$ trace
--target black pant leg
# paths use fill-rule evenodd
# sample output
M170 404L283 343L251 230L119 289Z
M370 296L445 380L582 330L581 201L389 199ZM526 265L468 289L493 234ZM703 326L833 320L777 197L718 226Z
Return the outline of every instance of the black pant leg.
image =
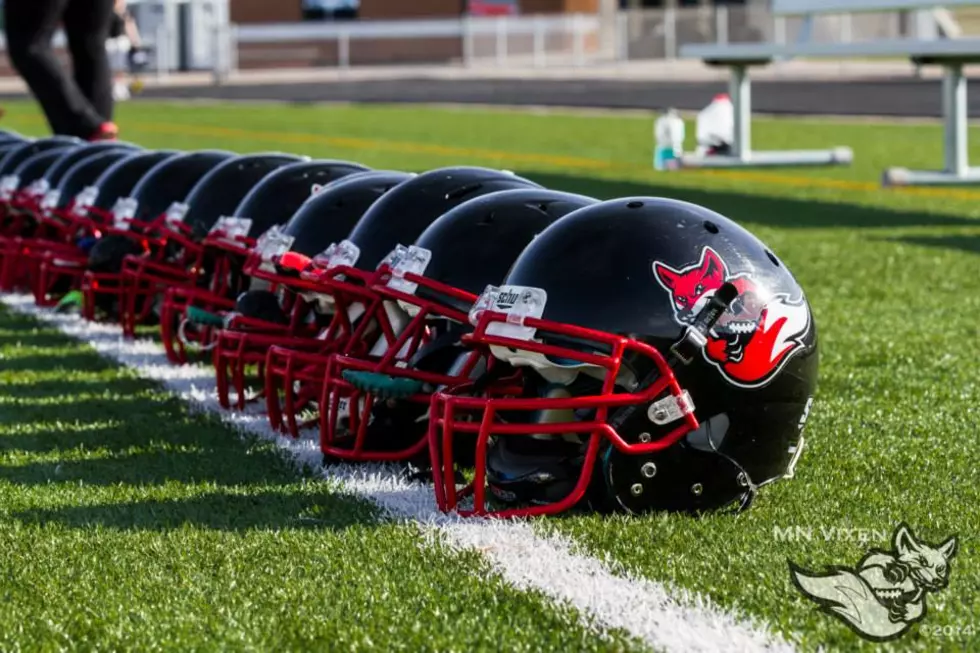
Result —
M106 48L114 14L114 0L68 0L63 16L65 30L74 64L74 76L78 87L104 121L112 121L113 112L112 75Z
M15 0L4 2L4 25L8 54L12 64L25 81L44 112L54 134L72 135L86 138L93 134L104 120L80 91L72 78L68 76L54 55L51 42L68 0Z

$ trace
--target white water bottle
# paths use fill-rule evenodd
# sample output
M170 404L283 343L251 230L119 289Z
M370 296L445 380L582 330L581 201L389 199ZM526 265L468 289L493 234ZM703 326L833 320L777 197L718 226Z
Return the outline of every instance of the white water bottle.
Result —
M696 136L698 147L696 152L700 155L718 155L729 154L734 141L734 109L730 97L726 94L719 94L714 97L709 105L700 111L697 117Z
M678 168L679 158L683 152L686 128L684 122L675 109L671 108L654 122L654 138L655 142L654 161L654 167L657 171Z

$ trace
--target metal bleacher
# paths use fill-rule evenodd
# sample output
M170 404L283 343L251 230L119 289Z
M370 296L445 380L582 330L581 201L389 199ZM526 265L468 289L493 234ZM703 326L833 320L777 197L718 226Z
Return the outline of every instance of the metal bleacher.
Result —
M943 8L980 6L980 0L772 0L773 15L804 18L803 40L793 43L748 43L687 45L680 49L680 57L699 59L712 66L729 68L730 74L730 93L734 107L735 132L732 153L728 155L685 155L681 157L681 167L717 167L847 165L853 160L852 150L844 145L825 150L778 151L753 151L751 144L751 84L748 72L750 68L768 65L778 60L799 57L842 59L860 57L906 57L917 66L938 65L944 69L942 88L944 132L944 169L934 171L913 170L893 166L883 172L883 185L942 185L980 182L980 168L970 167L967 149L967 81L962 69L966 64L980 63L980 38L904 38L835 43L816 42L809 39L809 22L814 15L893 11L925 11Z

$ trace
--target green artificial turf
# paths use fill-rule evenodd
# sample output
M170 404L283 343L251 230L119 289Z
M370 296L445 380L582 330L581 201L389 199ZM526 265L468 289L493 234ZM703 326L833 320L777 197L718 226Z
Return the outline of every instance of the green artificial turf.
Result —
M267 443L243 441L213 418L189 414L185 405L65 337L1 309L0 320L0 651L106 650L173 651L396 650L627 650L639 646L621 633L596 634L578 616L532 592L522 592L505 585L475 552L458 552L427 544L416 526L382 521L372 505L338 493L330 482L299 473Z
M134 103L119 107L123 136L148 147L282 150L414 171L452 164L494 165L514 170L546 186L607 198L629 195L664 195L701 203L744 224L765 240L805 287L821 338L821 378L796 479L765 488L752 510L740 516L611 518L576 516L536 521L536 528L568 534L596 556L611 556L637 573L709 595L713 600L766 620L808 650L876 648L802 598L790 581L788 560L810 569L856 564L871 546L889 548L888 540L824 539L830 529L853 528L890 535L900 521L934 544L956 533L960 542L947 589L930 597L925 621L885 648L923 651L980 649L980 492L977 479L980 456L980 189L879 190L879 175L886 166L941 167L940 126L784 119L755 121L754 138L760 148L852 146L856 162L849 168L760 171L656 173L650 169L652 117L552 115L469 109ZM598 645L534 598L505 589L499 582L451 581L453 571L481 569L476 558L418 548L416 534L407 526L379 525L370 508L283 467L266 447L238 444L223 428L196 417L61 338L5 317L0 395L0 543L9 609L0 612L0 650L23 648L39 637L54 649L67 631L121 648L291 648L337 640L338 647L420 645L462 650L489 645L507 629L518 629L530 648ZM4 122L24 132L41 133L43 124L30 104L11 103ZM780 541L775 528L813 528L812 540ZM352 613L365 626L344 629ZM272 619L286 619L283 629L268 629Z

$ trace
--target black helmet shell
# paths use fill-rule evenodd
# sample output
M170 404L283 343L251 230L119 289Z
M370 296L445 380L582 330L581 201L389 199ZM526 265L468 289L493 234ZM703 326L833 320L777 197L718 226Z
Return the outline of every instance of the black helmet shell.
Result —
M142 178L155 166L180 154L173 150L158 150L154 151L139 151L133 152L115 162L102 172L91 185L98 191L92 206L105 211L111 210L118 199L129 196Z
M423 271L426 278L478 295L490 284L499 285L516 259L534 238L557 220L578 209L599 202L594 198L541 188L531 188L493 192L470 200L445 213L422 233L414 245L428 251L431 258ZM442 299L465 311L471 307L447 297ZM420 287L417 294L424 296L430 292L426 287Z
M161 215L175 202L184 201L191 189L212 169L237 155L230 152L217 150L207 150L182 154L163 160L148 171L133 188L130 196L138 202L137 210L134 219L148 223Z
M256 239L272 226L286 223L312 194L328 184L349 175L368 170L364 166L351 162L322 160L293 163L279 168L265 177L251 189L234 211L236 217L252 219L252 223L248 236Z
M262 180L271 173L283 166L303 160L303 158L295 155L278 153L261 153L237 156L227 159L201 177L183 199L174 201L182 201L188 206L182 222L191 227L199 237L203 237L222 216L234 216L236 208L247 194Z
M0 177L13 173L17 167L27 159L37 153L54 148L62 148L68 146L80 146L85 142L75 137L59 136L55 136L23 142L6 153L0 163Z
M382 196L393 188L414 176L409 173L390 171L366 171L352 174L330 184L304 202L284 226L281 232L295 239L290 250L311 257L320 254L330 245L339 242L347 237L368 209Z
M476 167L447 167L426 172L406 181L387 193L373 205L351 233L348 239L359 251L354 267L371 272L398 245L412 244L424 230L443 214L466 201L483 194L507 189L540 187L535 183L505 171Z

